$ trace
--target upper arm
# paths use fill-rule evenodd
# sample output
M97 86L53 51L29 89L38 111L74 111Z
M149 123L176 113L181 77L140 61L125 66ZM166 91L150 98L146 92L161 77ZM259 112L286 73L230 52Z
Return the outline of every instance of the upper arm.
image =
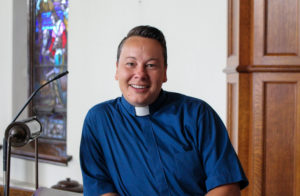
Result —
M120 196L116 193L104 193L106 194L102 194L101 196Z
M100 139L101 139L99 134L96 134L101 131L97 123L93 119L93 117L88 114L85 120L82 133L80 148L80 161L83 180L84 195L94 195L113 192L117 192L108 169L101 146Z
M238 158L236 153L233 148L227 133L226 128L220 118L217 114L211 107L208 106L202 110L204 110L202 117L198 123L199 130L201 134L201 138L199 140L201 145L200 148L200 155L203 163L203 167L205 171L206 176L206 180L205 182L207 190L211 190L216 187L220 187L224 185L239 182L241 189L247 186L248 182Z
M240 187L238 183L233 183L235 184L228 184L217 187L209 191L206 195L209 196L240 196Z

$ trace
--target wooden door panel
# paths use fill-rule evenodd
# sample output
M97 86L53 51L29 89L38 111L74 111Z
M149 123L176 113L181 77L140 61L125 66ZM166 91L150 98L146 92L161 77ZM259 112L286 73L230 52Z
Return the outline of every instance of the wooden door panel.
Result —
M300 163L299 165L300 151L300 117L299 119L300 111L300 74L292 73L255 73L253 77L253 91L254 95L253 120L253 145L253 155L251 161L253 165L252 177L253 187L253 195L270 195L275 196L288 195L293 196L300 195L299 188L299 182Z
M300 21L300 0L287 0L283 1L265 0L254 0L253 25L253 36L254 40L253 49L253 65L259 66L262 65L268 65L272 66L277 65L300 65Z

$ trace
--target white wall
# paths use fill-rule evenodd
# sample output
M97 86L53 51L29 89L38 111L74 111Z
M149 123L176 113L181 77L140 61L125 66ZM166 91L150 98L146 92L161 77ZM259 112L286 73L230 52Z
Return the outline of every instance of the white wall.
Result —
M1 28L0 33L0 89L1 94L0 99L0 133L2 137L4 133L4 130L11 120L12 102L12 1L6 0L0 7L0 24Z
M11 122L12 110L12 17L12 12L13 6L12 8L13 3L9 0L5 0L5 2L1 2L0 11L0 28L1 26L0 35L0 137L0 143L2 143L4 132L7 126ZM0 152L1 171L2 169L2 155L3 157L2 150Z
M69 53L68 96L68 129L67 148L68 154L74 157L67 167L44 164L40 164L40 184L49 187L68 176L82 183L78 155L82 124L86 113L90 107L98 103L121 95L117 83L114 79L116 55L117 47L120 41L133 26L144 24L152 25L161 29L166 36L168 51L168 82L162 87L166 90L179 92L206 100L219 114L225 121L226 95L225 75L222 71L226 64L226 36L227 12L226 1L172 0L70 0L69 27L68 41ZM2 130L7 126L12 115L12 77L13 73L12 64L12 36L11 1L5 0L4 5L6 9L1 6L0 11L0 25L7 27L5 32L0 31L0 44L0 54L5 58L0 58L0 81L1 93L5 91L5 96L1 95L0 134L4 135ZM21 181L34 182L33 162L12 159L12 178ZM25 68L20 68L14 72L22 72ZM28 171L21 173L25 167ZM7 55L2 54L8 49Z

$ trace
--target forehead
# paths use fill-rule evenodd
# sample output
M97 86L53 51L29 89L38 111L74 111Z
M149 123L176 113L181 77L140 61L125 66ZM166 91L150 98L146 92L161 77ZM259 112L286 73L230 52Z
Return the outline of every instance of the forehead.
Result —
M157 56L162 56L162 48L160 44L157 40L154 39L137 36L132 36L125 40L121 52L121 57L123 53L123 55L126 55L128 53L138 53L149 54Z

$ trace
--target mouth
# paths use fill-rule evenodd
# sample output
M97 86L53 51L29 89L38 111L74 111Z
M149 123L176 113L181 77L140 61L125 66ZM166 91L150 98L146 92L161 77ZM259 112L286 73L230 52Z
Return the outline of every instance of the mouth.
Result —
M145 85L140 85L130 84L130 86L136 89L145 89L150 87Z

